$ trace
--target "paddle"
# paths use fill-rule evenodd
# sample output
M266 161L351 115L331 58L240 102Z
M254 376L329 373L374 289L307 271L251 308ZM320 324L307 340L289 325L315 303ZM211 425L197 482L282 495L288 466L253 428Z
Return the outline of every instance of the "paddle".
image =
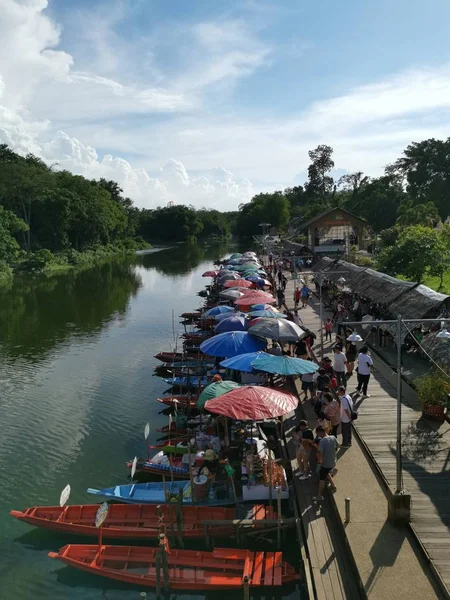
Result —
M131 470L131 481L133 481L134 476L136 472L137 464L138 459L136 455L135 458L133 460Z
M102 525L106 519L108 515L109 507L108 503L106 501L102 504L101 504L96 513L95 520L95 525L99 532L99 553L101 552L102 540Z
M147 422L145 426L144 433L144 438L147 442L149 436L150 430L150 426L148 422ZM146 443L147 453L147 460L149 460L149 450L148 443Z
M67 502L68 502L70 495L71 491L71 487L70 484L66 484L68 485L62 490L60 497L60 507L64 507Z

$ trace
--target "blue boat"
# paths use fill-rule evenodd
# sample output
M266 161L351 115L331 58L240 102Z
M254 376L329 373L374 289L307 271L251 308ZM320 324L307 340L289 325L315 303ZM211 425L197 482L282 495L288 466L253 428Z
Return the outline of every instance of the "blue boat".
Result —
M119 485L108 488L98 489L88 488L87 493L126 503L135 504L160 504L173 501L170 496L177 496L180 488L183 490L183 504L203 506L220 506L231 505L236 503L231 487L228 482L216 482L212 483L209 493L206 497L198 500L192 500L191 487L191 481L180 480L175 482L167 481L165 485L161 482L138 484ZM169 500L165 495L166 490Z
M206 386L210 382L207 376L201 376L203 377L195 376L178 376L180 377L167 378L163 378L163 381L174 387L182 387L195 388L199 386Z

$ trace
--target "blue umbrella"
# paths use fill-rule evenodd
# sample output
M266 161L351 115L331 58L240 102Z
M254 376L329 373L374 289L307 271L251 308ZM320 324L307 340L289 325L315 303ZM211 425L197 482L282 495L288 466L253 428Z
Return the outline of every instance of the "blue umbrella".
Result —
M250 275L245 277L245 279L249 281L257 282L260 278L258 275Z
M248 315L254 318L287 318L287 315L269 310L252 310L252 311L248 313Z
M267 307L269 305L263 304L256 304L251 306L253 311L260 310L268 310Z
M215 316L215 320L218 322L223 321L221 320L236 316L241 317L245 317L246 315L247 314L239 311L237 311L232 313L228 312L220 314Z
M215 326L215 332L220 333L234 331L245 331L248 327L248 322L245 318L237 316L231 316L222 320Z
M270 356L269 354L259 351L261 352L252 352L238 355L220 362L220 365L226 368L242 372L248 373L252 373L257 370L252 366L253 361L258 357L263 356Z
M201 343L200 348L201 352L211 356L222 357L231 357L248 352L261 350L266 347L266 342L260 339L250 335L246 332L238 331L227 332L216 335L208 339Z
M312 373L318 370L319 366L311 361L285 356L280 356L265 354L257 357L251 363L254 368L258 370L281 375L290 375Z
M233 307L225 306L215 306L204 313L203 317L207 318L226 313L234 312L234 308Z

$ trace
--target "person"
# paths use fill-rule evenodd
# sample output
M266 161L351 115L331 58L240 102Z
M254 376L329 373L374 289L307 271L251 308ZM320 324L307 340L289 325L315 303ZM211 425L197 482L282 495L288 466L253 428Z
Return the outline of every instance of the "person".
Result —
M270 267L272 265L273 257L273 253L271 252L269 252L268 256L269 262Z
M348 338L352 333L352 329L348 328L345 331L346 342L346 346L347 366L347 379L353 376L354 364L356 359L357 351L356 344L353 342L348 340Z
M300 300L301 296L300 291L300 289L297 285L294 292L294 299L295 309L298 309L298 307Z
M330 377L323 368L319 368L317 380L316 379L317 388L319 392L323 390L324 386L329 386L330 384Z
M267 350L267 353L277 356L282 356L282 350L281 346L278 342L273 340L272 343L272 347Z
M373 370L373 361L371 357L368 353L368 346L363 346L360 351L358 358L357 376L358 384L356 390L359 394L362 390L363 398L368 398L371 396L367 393L368 389L368 385L370 378L371 371Z
M307 348L306 342L302 339L303 340L298 340L295 346L295 354L297 358L300 358L305 359L309 357L308 346Z
M280 286L277 290L278 307L281 308L283 305L285 301L285 295L283 290Z
M348 313L346 308L342 302L338 300L338 302L334 318L334 321L337 327L337 332L340 336L341 332L341 328L345 328L345 322L348 318Z
M295 308L294 311L293 320L296 325L300 326L302 325L302 321L300 317L299 316L298 312L298 308Z
M304 283L300 291L301 298L302 304L302 308L305 308L308 302L311 291L310 288L307 287L306 283Z
M277 274L279 284L281 287L283 275L282 267L279 267L279 270Z
M323 411L326 417L331 423L332 429L331 434L336 437L341 420L341 416L340 414L341 410L339 404L330 392L323 394L324 406Z
M314 396L314 372L306 373L301 375L302 386L302 390L305 394L305 400L307 400L309 390L310 394L310 399L313 400ZM309 356L305 359L312 362L312 358Z
M338 395L340 399L341 405L341 412L340 417L341 423L342 443L342 447L346 448L351 447L352 443L352 430L351 426L352 420L353 402L351 396L346 393L346 388L342 385L338 387Z
M321 363L321 367L326 373L328 375L331 377L333 373L333 368L331 359L328 357L324 357Z
M298 471L297 476L301 479L307 479L309 476L309 459L311 450L314 444L314 436L312 431L305 420L301 420L296 428L294 432L294 437L296 440L298 445L296 455L298 466Z
M324 324L325 337L325 341L330 340L330 342L332 341L333 323L330 317L328 317Z
M342 350L339 346L335 346L333 350L334 352L334 362L333 366L337 381L338 385L345 386L346 382L346 369L347 359L346 355L342 351Z
M339 347L343 351L344 343L343 339L341 335L337 334L335 337L334 347Z
M333 492L336 491L336 487L333 481L331 473L336 468L336 455L339 445L336 437L332 435L328 435L323 427L320 426L315 430L319 440L318 449L318 460L320 465L319 474L318 499L323 500L323 493L325 486L325 482L328 481Z
M282 288L284 292L286 289L287 283L288 281L285 275L283 275L282 278Z

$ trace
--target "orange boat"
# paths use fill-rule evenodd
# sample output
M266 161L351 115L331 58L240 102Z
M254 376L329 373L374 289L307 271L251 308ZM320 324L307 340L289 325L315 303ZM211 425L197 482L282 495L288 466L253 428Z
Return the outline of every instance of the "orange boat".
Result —
M248 577L250 587L278 586L295 581L300 578L292 566L282 560L282 552L253 552L246 550L218 548L211 552L172 549L167 554L169 588L173 590L199 590L242 589L244 577ZM57 559L70 566L95 574L139 586L156 587L157 576L156 563L158 548L130 546L86 545L76 545L68 544L56 552L49 552L49 557Z
M156 540L161 530L169 534L173 530L178 533L176 505L162 504L160 513L156 505L142 504L110 504L107 517L102 526L102 537L109 539L135 539ZM31 525L48 529L62 533L66 533L97 537L99 532L95 525L95 518L99 505L48 506L27 508L23 511L11 510L10 514L16 518ZM204 537L203 521L220 520L232 520L237 518L236 510L232 508L189 506L182 506L181 534L186 538L195 539ZM260 521L277 518L269 507L262 505L248 506L248 513L244 518ZM232 535L236 529L231 526L209 526L210 535L214 537L226 537Z

